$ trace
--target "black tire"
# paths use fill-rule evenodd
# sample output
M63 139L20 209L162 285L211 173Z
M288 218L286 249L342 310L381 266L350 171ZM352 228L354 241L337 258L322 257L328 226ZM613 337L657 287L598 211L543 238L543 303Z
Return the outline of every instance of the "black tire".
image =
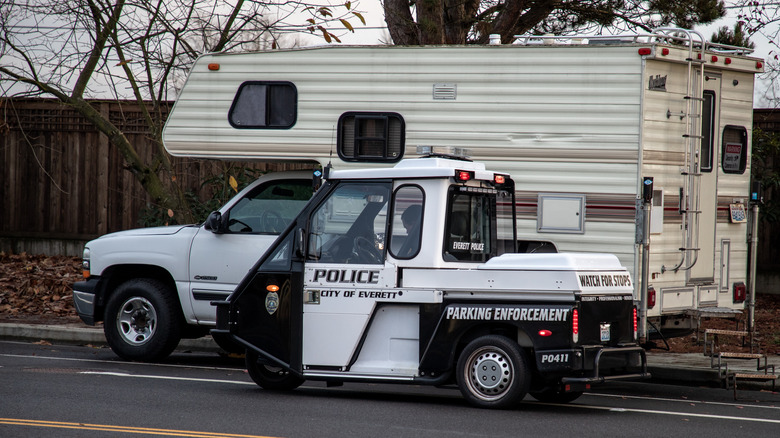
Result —
M292 390L300 386L305 381L296 376L289 371L282 368L266 364L259 356L257 352L248 349L245 356L247 370L249 375L256 384L266 390Z
M462 352L457 363L457 381L461 392L466 400L473 405L483 408L507 408L512 407L519 403L528 392L530 380L524 354L516 343L505 337L494 335L487 335L476 339L469 343Z
M152 362L165 358L175 349L181 338L181 331L183 320L176 295L162 282L152 279L131 279L120 285L108 300L104 315L104 332L110 348L120 357L127 360Z
M535 399L541 402L562 404L569 403L580 397L584 393L581 391L563 392L559 389L548 388L544 390L530 392L530 395Z

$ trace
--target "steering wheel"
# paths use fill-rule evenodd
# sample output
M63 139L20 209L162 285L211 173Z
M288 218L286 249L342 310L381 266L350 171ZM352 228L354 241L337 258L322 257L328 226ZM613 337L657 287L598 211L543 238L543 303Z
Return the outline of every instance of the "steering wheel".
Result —
M261 221L264 231L276 233L280 233L284 230L285 226L285 222L281 215L277 212L272 210L265 210L261 216Z
M356 236L353 241L353 254L355 254L362 263L364 259L369 264L382 264L382 258L381 254L377 249L374 243L367 238L362 236Z

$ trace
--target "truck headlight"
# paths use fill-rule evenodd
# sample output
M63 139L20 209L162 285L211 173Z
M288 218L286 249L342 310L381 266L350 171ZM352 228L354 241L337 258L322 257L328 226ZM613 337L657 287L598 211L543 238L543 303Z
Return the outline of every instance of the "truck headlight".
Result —
M82 261L82 274L84 279L85 279L89 278L90 274L90 252L89 248L85 247L83 252Z

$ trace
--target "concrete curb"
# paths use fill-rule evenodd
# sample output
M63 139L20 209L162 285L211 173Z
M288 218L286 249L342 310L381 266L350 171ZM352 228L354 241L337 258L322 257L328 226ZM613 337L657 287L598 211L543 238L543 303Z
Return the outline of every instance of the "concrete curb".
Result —
M102 329L97 327L58 325L32 324L0 323L0 339L37 342L42 340L52 342L58 342L72 344L106 345L106 340ZM194 339L182 339L176 350L216 351L220 349L210 336Z

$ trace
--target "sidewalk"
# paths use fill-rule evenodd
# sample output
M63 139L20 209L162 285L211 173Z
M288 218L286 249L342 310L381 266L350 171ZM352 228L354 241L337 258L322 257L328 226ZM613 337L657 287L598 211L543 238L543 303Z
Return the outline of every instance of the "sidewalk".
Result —
M708 386L721 387L722 383L717 370L710 367L710 358L700 353L669 353L657 350L647 352L648 370L652 375L652 382L692 386ZM102 328L88 326L78 323L61 325L22 324L12 323L0 323L0 339L34 342L43 340L55 343L105 345L106 343ZM218 352L219 346L208 336L200 339L183 339L177 348L179 350ZM749 371L756 373L756 360L729 360L729 371ZM739 389L771 389L771 382L739 382ZM776 372L780 372L780 354L768 357L768 364L775 364ZM780 391L780 381L776 386Z

